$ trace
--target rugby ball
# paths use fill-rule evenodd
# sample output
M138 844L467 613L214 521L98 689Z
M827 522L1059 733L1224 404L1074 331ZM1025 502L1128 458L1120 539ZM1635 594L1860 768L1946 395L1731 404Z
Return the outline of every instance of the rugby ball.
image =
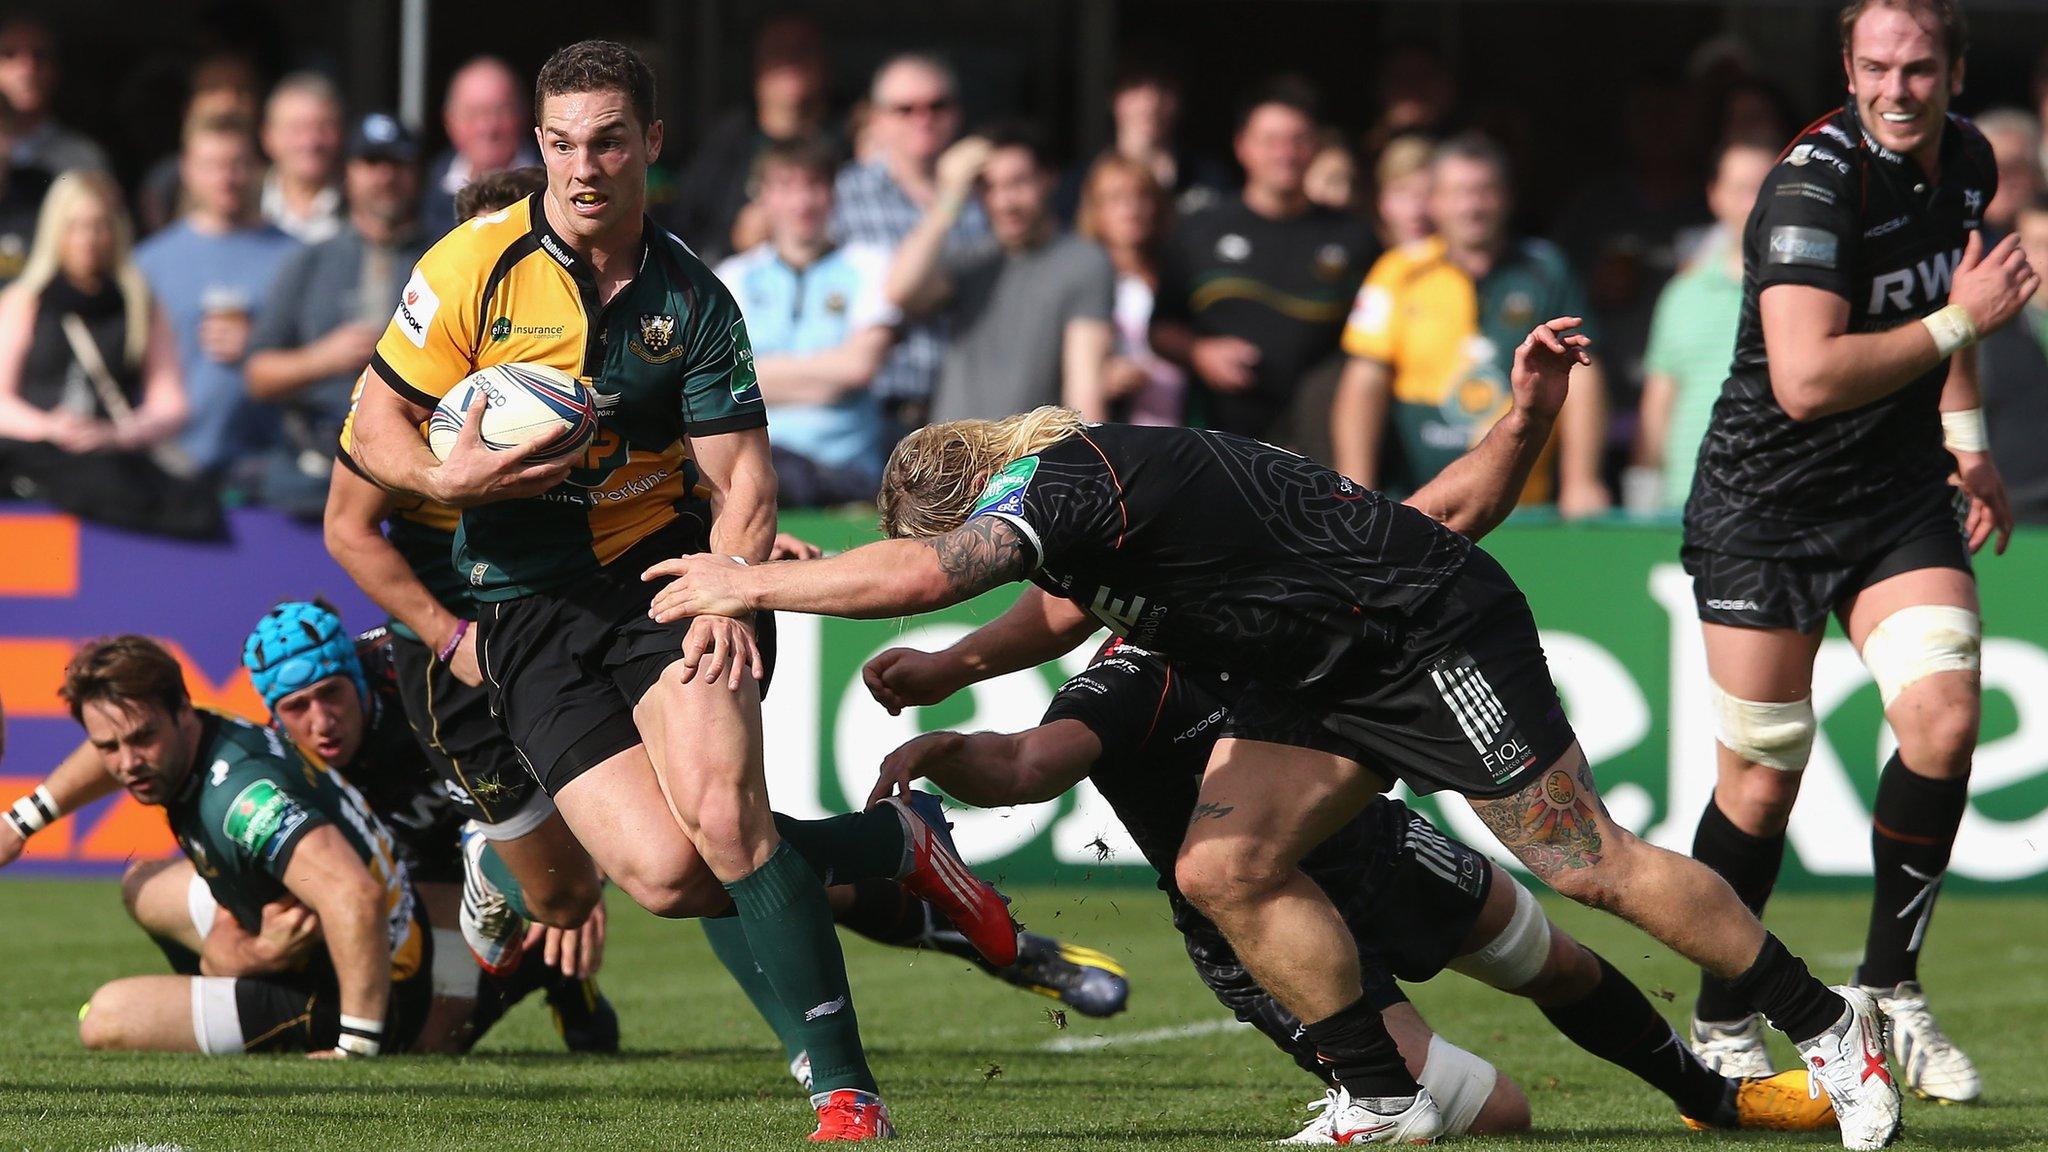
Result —
M505 450L536 442L543 444L529 459L541 463L580 453L592 441L599 427L598 408L590 390L577 378L546 364L515 363L488 366L468 376L444 396L427 423L428 444L438 458L445 460L459 437L476 394L486 397L480 432L482 443L492 450Z

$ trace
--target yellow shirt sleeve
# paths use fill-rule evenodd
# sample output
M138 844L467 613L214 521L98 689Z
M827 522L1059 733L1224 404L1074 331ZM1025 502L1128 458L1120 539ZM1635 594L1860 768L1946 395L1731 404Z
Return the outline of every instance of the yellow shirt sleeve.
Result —
M481 345L476 330L482 285L497 254L477 242L475 228L458 227L433 246L417 263L398 300L393 316L377 345L372 364L399 395L423 407L431 407L474 370L476 349Z
M1397 291L1406 262L1398 250L1384 254L1376 261L1360 289L1342 335L1342 348L1348 355L1387 364L1395 363L1398 351L1398 331L1394 320L1397 310Z

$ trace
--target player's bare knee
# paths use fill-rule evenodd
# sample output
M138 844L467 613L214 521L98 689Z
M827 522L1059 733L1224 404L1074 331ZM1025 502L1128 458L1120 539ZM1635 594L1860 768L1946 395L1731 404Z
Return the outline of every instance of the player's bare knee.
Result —
M123 1014L121 1010L124 994L118 981L101 986L94 993L79 1019L79 1039L84 1047L94 1050L115 1050L125 1047L121 1023Z
M172 865L174 861L156 860L140 860L129 863L122 874L121 889L123 902L131 918L137 916L143 890L149 881Z
M1211 918L1243 906L1283 883L1292 870L1269 867L1258 852L1246 852L1233 845L1212 841L1184 848L1176 863L1175 880L1183 895Z
M1494 1089L1467 1131L1473 1135L1495 1135L1525 1132L1532 1128L1532 1109L1528 1098L1516 1082L1503 1073L1497 1073Z

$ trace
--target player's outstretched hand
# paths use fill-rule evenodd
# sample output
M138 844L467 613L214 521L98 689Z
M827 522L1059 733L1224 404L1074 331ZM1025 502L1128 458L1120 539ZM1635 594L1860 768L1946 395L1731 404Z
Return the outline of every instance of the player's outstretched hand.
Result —
M705 553L697 553L662 561L644 570L641 580L651 581L665 577L674 578L651 599L649 614L653 619L665 623L690 616L714 616L737 617L748 615L754 610L744 594L744 586L750 575L743 561L736 558Z
M768 559L772 561L817 559L824 555L823 550L816 545L788 533L779 532L774 539Z
M1953 275L1948 302L1961 306L1969 315L1980 337L1999 329L2015 317L2040 286L2040 270L2032 268L2019 244L2019 233L2010 234L1985 253L1981 230L1972 230L1968 236L1963 256Z
M1583 322L1581 317L1558 317L1538 325L1516 350L1510 380L1515 407L1529 415L1553 420L1562 408L1568 393L1569 371L1574 366L1590 364L1590 338L1576 331Z
M723 679L728 690L737 690L744 674L750 673L757 682L765 677L765 664L751 625L743 621L723 616L707 615L693 619L682 643L683 683L689 683L701 677L714 684Z
M1968 498L1969 505L1965 522L1965 530L1969 551L1974 555L1996 534L1995 554L2002 555L2007 549L2014 527L2014 522L2003 480L1989 453L1953 452L1958 464L1958 470L1951 480Z
M945 670L945 662L939 655L907 648L893 648L884 651L867 662L862 671L863 680L872 697L892 715L898 715L906 707L937 704L950 696L961 687Z
M481 425L488 398L479 390L465 416L463 425L447 458L427 473L428 496L441 503L461 507L539 495L562 483L579 459L574 455L536 464L528 459L545 444L539 440L503 450L488 448L481 440Z
M942 731L922 735L904 744L886 756L882 762L879 777L867 800L867 806L872 807L890 795L908 796L913 782L926 776L928 765L952 757L967 738L958 732Z

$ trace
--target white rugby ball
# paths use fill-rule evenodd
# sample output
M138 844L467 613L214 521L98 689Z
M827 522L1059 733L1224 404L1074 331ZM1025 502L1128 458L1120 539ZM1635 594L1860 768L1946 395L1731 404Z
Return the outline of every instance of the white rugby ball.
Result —
M505 450L536 442L544 445L530 457L537 463L580 453L594 437L599 427L597 405L590 391L577 378L551 366L535 363L490 365L468 376L444 396L428 421L427 442L437 458L445 460L459 437L477 392L486 397L480 431L482 443L493 450Z

